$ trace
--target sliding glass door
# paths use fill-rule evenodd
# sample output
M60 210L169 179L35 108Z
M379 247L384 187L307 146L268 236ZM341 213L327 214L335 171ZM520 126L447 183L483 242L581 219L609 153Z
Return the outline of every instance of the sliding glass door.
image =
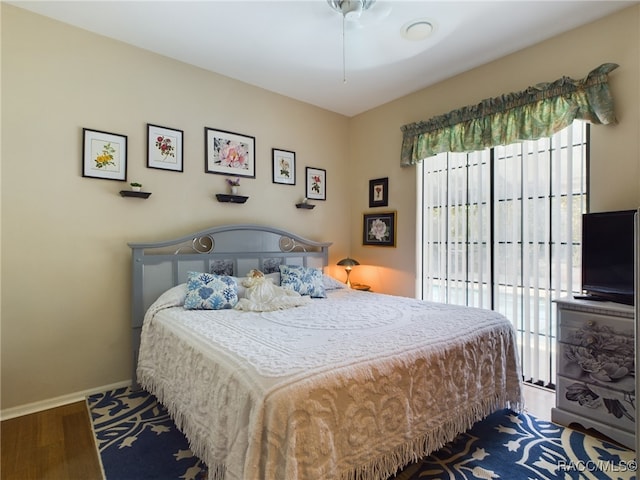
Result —
M551 387L555 378L555 310L552 300L580 290L580 262L581 214L586 211L588 148L588 124L576 121L572 126L549 138L519 143L471 153L444 153L424 160L421 165L422 193L419 208L422 213L421 264L421 289L423 299L493 309L502 313L512 321L517 331L523 371L526 380Z

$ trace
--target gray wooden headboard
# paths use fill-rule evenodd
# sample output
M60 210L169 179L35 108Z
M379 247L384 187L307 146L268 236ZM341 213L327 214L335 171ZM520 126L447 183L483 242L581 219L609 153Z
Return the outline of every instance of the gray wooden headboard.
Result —
M151 243L127 243L132 250L132 350L133 354L132 385L137 386L136 370L141 330L145 312L162 293L172 287L186 281L187 273L191 271L217 273L243 277L252 269L259 269L266 273L277 271L280 264L305 266L321 268L328 264L328 249L331 242L316 242L286 231L271 227L249 224L238 224L214 227L171 240Z

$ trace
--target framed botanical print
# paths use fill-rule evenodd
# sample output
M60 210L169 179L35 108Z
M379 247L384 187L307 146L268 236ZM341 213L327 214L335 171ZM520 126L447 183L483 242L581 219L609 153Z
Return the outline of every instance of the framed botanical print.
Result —
M326 200L326 170L312 167L306 167L306 191L305 195L307 199L322 200Z
M376 246L382 246L395 247L396 243L396 211L387 212L372 214L364 214L363 219L363 245Z
M295 185L296 181L295 156L295 152L273 148L272 151L272 155L273 183L291 185Z
M121 181L126 181L127 171L127 136L113 133L83 128L83 147L82 176L96 178Z
M369 185L369 207L372 208L377 207L388 206L388 178L380 178L378 179L370 180Z
M147 167L180 172L183 172L183 131L179 130L155 125L147 124Z
M237 133L214 129L205 126L205 172L243 177L255 178L255 137L245 135Z

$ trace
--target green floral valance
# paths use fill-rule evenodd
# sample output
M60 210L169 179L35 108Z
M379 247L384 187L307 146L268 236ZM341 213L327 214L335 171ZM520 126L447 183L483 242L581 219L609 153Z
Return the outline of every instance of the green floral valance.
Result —
M401 166L413 165L432 155L443 152L464 152L480 150L498 145L505 145L524 140L532 140L549 136L571 124L577 118L597 124L607 124L616 122L608 81L608 73L617 68L618 64L608 63L600 66L589 73L586 78L579 80L564 77L552 83L544 83L533 86L523 91L483 100L479 104L465 107L431 119L402 126L403 138L401 157Z

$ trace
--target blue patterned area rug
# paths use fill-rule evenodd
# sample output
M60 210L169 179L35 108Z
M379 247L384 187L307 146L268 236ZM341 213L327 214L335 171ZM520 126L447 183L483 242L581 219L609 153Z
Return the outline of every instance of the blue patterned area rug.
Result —
M144 480L148 479L161 480L206 480L207 469L205 464L192 454L185 436L176 427L164 406L157 402L156 398L143 390L133 391L128 387L89 396L87 400L95 438L106 480Z
M597 439L592 436L537 419L529 414L518 414L505 410L494 413L432 455L407 467L389 480L475 480L480 479L541 480L600 479L631 480L636 478L635 452ZM163 406L150 393L123 388L87 397L87 401L104 473L107 480L207 480L207 468L190 450L186 439L177 429Z

